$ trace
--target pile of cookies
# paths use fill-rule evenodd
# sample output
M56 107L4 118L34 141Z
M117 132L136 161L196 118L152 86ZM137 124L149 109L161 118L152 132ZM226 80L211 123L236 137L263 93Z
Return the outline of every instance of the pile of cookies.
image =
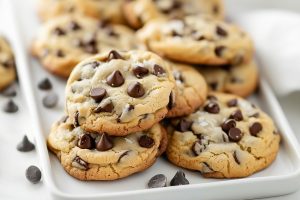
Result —
M224 8L221 0L142 0L124 1L120 0L110 1L77 0L63 1L40 0L39 8L41 17L44 22L32 46L32 52L46 69L58 76L67 78L65 117L54 124L48 138L48 148L56 154L65 170L72 176L81 180L116 180L144 170L154 164L157 158L165 152L169 161L180 167L201 172L204 177L225 178L235 178L248 176L269 166L276 157L279 149L280 136L271 118L257 107L244 99L255 91L258 80L258 71L253 58L254 49L252 41L248 34L235 25L224 21Z

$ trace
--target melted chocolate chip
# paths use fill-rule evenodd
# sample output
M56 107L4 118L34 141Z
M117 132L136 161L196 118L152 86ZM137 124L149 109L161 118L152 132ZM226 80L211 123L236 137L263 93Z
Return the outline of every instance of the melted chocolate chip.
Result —
M149 71L147 68L139 66L138 66L133 69L133 73L138 79L139 77L139 79L144 77L144 76L148 75Z
M179 34L177 31L173 30L172 29L171 35L174 37L182 37L182 34Z
M253 136L257 136L260 131L262 131L263 128L261 124L262 123L256 122L252 124L249 129L251 135Z
M75 127L79 127L80 126L79 119L79 113L78 110L75 114L74 119L74 125Z
M99 106L93 111L96 113L104 112L108 112L111 113L113 111L114 107L113 103L111 102L103 106Z
M185 174L184 172L180 170L181 171L177 171L175 175L170 182L171 187L172 186L183 185L188 185L189 183L190 182L186 179Z
M93 149L95 145L94 142L93 138L88 134L85 134L81 135L78 141L77 146L82 149Z
M105 89L100 87L96 88L92 88L90 92L90 96L98 103L102 101L102 100L106 95L107 93Z
M237 110L231 114L229 118L232 119L236 120L237 121L242 121L243 119L243 115L240 109Z
M115 59L124 59L117 51L113 50L109 52L107 60L108 61Z
M210 83L209 84L210 87L213 91L217 91L218 87L218 82L212 82Z
M181 72L177 71L173 71L173 75L176 81L184 82L184 80Z
M27 152L31 151L35 149L35 145L31 142L29 141L27 136L25 135L22 140L17 146L17 150L21 152Z
M234 150L233 157L234 159L237 164L240 165L240 162L237 156L237 152L235 151Z
M231 128L228 133L228 138L229 136L230 141L237 142L241 140L242 136L241 130L237 128Z
M60 36L67 34L65 32L65 31L58 27L56 27L53 31L54 34Z
M69 25L69 28L74 31L80 30L81 28L81 27L77 22L73 21L71 21Z
M78 156L76 156L73 161L80 165L84 170L85 170L89 169L88 164L88 163L83 160Z
M64 57L65 55L63 51L59 49L58 51L57 49L56 55L59 57Z
M238 102L238 100L236 99L232 99L228 101L227 104L228 107L236 107Z
M137 98L142 97L145 93L145 91L141 83L137 82L132 82L134 83L130 83L127 89L127 92L130 97Z
M209 102L204 108L205 111L213 114L216 114L220 112L220 108L218 104L215 102Z
M38 85L38 88L42 90L51 90L52 89L52 85L49 79L48 78L44 78L46 79L41 80Z
M164 69L160 66L157 64L155 64L153 68L153 74L157 76L161 76L165 74L166 73Z
M113 71L107 78L106 77L107 84L111 86L112 87L118 87L122 85L123 85L123 84L125 81L120 71L118 70Z
M219 57L221 57L222 56L222 52L227 48L224 46L217 46L215 49L215 54Z
M193 123L192 121L189 121L185 119L184 119L180 120L180 121L177 126L177 130L181 132L186 132L191 130L191 127Z
M100 138L100 139L97 144L96 147L97 150L100 151L105 151L109 150L113 148L113 144L111 139L107 134L103 133Z
M127 154L131 151L128 150L126 151L120 155L120 157L118 159L118 164L124 156L129 155Z
M175 102L175 95L173 91L170 93L169 100L169 102L167 106L169 110L175 107L176 103Z
M222 126L221 124L222 130L226 133L228 133L230 129L236 127L236 123L235 120L231 119L228 119L224 122L223 122Z
M228 35L227 31L222 28L223 27L217 26L216 29L216 34L220 36L225 37Z
M152 138L146 135L144 135L140 137L138 141L140 146L144 148L150 148L154 146L155 142Z
M200 153L204 150L205 150L206 146L204 145L202 145L201 140L196 141L193 145L192 148L193 153L197 156L201 154Z

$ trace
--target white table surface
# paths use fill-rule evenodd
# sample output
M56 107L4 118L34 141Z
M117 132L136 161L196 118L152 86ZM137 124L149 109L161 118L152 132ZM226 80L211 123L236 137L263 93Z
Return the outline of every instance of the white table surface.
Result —
M24 101L19 91L18 94L14 99L19 106L19 112L15 114L7 114L1 111L0 112L0 158L1 162L0 169L0 199L3 200L9 199L10 200L17 200L21 199L26 200L38 200L42 199L49 200L53 199L49 195L46 187L43 183L43 181L35 185L28 182L25 177L25 171L28 166L33 165L39 166L39 162L36 151L25 153L17 152L16 147L17 143L21 140L24 134L30 134L30 126L28 118L28 112ZM294 131L299 141L300 141L300 106L299 104L300 100L300 92L279 99L281 104ZM300 11L300 6L291 6L288 2L292 2L292 0L284 0L286 1L275 0L272 6L275 7L281 7L281 3L285 2L285 7L293 10ZM300 191L292 194L279 197L268 198L268 199L285 200L289 200L300 199ZM2 109L3 104L10 98L0 96L0 109ZM237 3L237 1L231 0L227 0L229 4ZM21 4L25 4L26 0L16 0ZM269 7L270 5L263 3L262 7ZM250 1L242 0L240 2L245 4ZM9 120L10 123L3 123L1 122ZM258 2L258 0L252 2Z

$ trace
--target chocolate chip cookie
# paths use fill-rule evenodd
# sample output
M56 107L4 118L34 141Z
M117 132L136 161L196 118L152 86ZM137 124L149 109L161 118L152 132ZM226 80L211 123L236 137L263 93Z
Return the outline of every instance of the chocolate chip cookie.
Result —
M211 91L223 92L235 94L242 97L246 97L253 93L257 87L258 79L258 70L255 61L250 61L250 62L237 65L232 65L218 66L220 67L214 66L197 66L197 67L204 77Z
M32 54L37 57L45 68L56 75L63 77L68 77L74 66L84 59L93 55L109 49L129 50L138 48L138 46L135 42L135 37L133 31L122 25L117 25L109 24L103 21L100 22L94 19L77 15L75 16L61 16L47 22L41 27L32 45Z
M11 48L9 44L4 37L0 36L0 80L0 91L1 91L7 87L13 82L15 81L16 77L15 65L14 56Z
M66 117L64 120L54 124L48 139L48 146L50 150L56 154L65 170L72 176L81 180L112 180L119 179L144 170L151 166L155 161L157 157L165 151L167 142L166 132L162 126L158 124L147 130L131 134L124 137L112 137L104 133L92 133L84 131L81 127L75 127Z
M44 21L55 18L55 17L67 14L78 14L90 17L97 19L108 21L114 23L126 23L123 16L121 7L124 0L67 0L38 0L38 13L40 18Z
M193 113L197 108L203 104L206 99L207 93L207 85L202 75L196 70L192 67L184 64L171 62L169 61L176 83L176 86L170 99L169 106L168 104L169 109L167 117L177 117L187 115Z
M230 64L239 64L251 60L253 53L253 46L252 41L249 36L238 27L232 24L202 16L189 16L182 19L164 20L161 19L152 21L146 24L142 29L138 31L138 36L142 42L146 44L149 49L169 59L194 64L209 64L213 65Z
M151 20L158 18L165 18L169 19L178 18L182 18L189 15L193 15L201 13L202 14L208 15L214 18L220 19L224 19L224 8L222 0L161 0L136 0L134 1L125 1L123 8L124 15L130 26L134 28L139 28Z
M112 50L98 55L83 61L74 69L69 78L66 90L66 100L67 112L75 126L82 126L86 131L105 132L110 135L115 135L119 136L147 129L165 117L168 111L168 105L172 95L171 93L175 85L173 75L167 64L158 56L150 52L140 50L124 52Z
M172 126L169 127L170 137L167 152L168 159L174 164L188 169L200 171L204 177L223 178L236 178L248 176L269 166L276 157L279 147L280 137L276 128L271 118L266 114L247 101L237 96L228 94L216 93L209 96L207 102L199 110L188 116L172 121Z

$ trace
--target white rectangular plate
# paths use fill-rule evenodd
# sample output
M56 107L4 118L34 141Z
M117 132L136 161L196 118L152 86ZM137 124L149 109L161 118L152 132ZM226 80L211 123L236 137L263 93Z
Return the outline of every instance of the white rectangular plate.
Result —
M49 189L50 193L57 198L66 199L121 199L128 200L141 199L172 198L173 200L190 198L191 199L234 199L263 197L286 194L297 190L300 180L300 159L299 147L296 139L292 132L284 115L273 93L267 83L262 80L260 84L260 92L252 96L250 100L257 104L272 116L282 134L282 144L276 161L268 168L247 178L240 179L226 180L206 179L201 177L200 173L184 170L191 184L186 186L182 186L153 189L146 189L147 181L154 175L158 173L164 173L170 180L179 168L167 162L164 158L160 158L152 167L145 171L121 180L107 182L103 181L86 182L78 181L67 174L63 169L55 156L49 153L46 146L46 138L49 132L51 124L63 115L64 105L64 95L65 81L57 78L46 72L35 60L31 58L27 51L31 41L34 37L39 26L39 23L34 10L34 1L27 0L27 4L17 4L11 5L11 0L4 0L8 7L7 16L7 27L6 34L12 42L16 54L19 77L23 93L29 108L31 120L36 141L38 153L40 158L44 180ZM49 77L54 85L53 92L59 93L60 99L58 106L53 109L45 109L42 105L41 101L46 92L39 91L36 84L45 77ZM18 13L18 19L14 17L14 13Z

